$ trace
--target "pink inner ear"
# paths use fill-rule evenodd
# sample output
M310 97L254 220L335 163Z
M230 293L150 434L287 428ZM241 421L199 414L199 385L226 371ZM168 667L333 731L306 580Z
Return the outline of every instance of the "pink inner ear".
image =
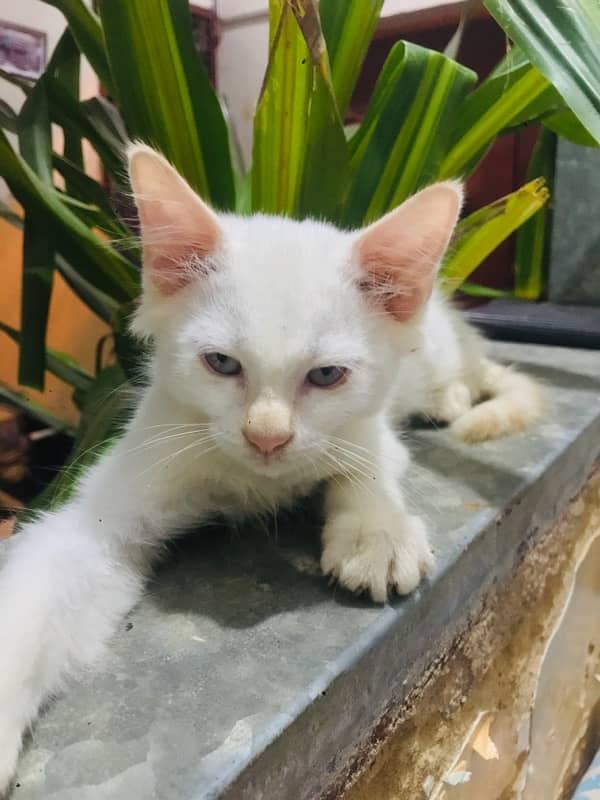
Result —
M198 277L206 275L211 269L211 256L219 246L219 232L215 226L202 219L198 219L195 225L193 218L185 219L187 213L186 209L177 221L169 222L166 214L161 214L151 222L142 220L143 234L144 266L157 289L166 297L174 294Z
M355 245L359 262L363 271L361 286L379 306L383 307L397 320L403 322L413 317L426 302L432 292L437 268L447 246L459 214L462 197L460 185L451 182L434 185L422 191L369 227Z
M149 269L150 278L157 289L165 296L173 295L190 283L198 276L207 274L208 270L203 263L198 252L194 249L186 250L184 248L174 247L169 255L159 256L154 259ZM174 263L177 268L173 268Z
M217 216L201 199L167 161L158 153L143 145L132 147L129 156L130 162L130 178L141 222L144 269L156 288L165 296L174 294L199 276L205 274L212 269L211 256L219 248L221 233Z
M366 238L358 246L359 258L365 274L360 286L380 305L399 322L408 321L428 299L433 287L434 273L430 266L420 261L413 261L408 255L398 251L393 242L373 242Z

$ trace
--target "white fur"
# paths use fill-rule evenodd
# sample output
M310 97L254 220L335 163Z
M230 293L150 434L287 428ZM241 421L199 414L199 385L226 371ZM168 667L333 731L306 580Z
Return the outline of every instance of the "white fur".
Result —
M463 439L480 439L521 429L539 413L538 393L531 381L484 359L482 341L434 294L421 315L401 325L371 306L357 283L358 267L353 248L358 236L314 221L294 222L278 218L221 216L222 241L209 270L169 297L159 297L146 278L145 298L134 321L134 331L155 341L150 383L122 439L86 474L72 502L28 525L7 544L0 580L0 795L14 773L23 732L34 719L41 704L68 675L97 658L124 614L138 601L153 556L165 538L218 512L238 516L290 504L327 479L322 568L351 590L368 590L376 601L385 601L389 590L410 593L433 565L423 521L407 513L400 482L408 463L408 452L392 431L391 420L418 411L449 421ZM286 448L267 463L245 440L241 429L250 421L263 426L288 424L294 436ZM303 382L308 369L333 364L349 368L349 379L333 390L311 388ZM198 354L209 351L225 352L243 363L244 379L218 377L207 369ZM483 394L497 397L470 408Z

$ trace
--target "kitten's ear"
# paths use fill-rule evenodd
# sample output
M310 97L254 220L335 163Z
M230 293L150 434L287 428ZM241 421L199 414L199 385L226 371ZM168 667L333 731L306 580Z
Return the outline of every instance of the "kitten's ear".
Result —
M421 191L365 230L355 244L355 252L363 273L360 286L398 321L407 321L415 315L430 296L439 264L447 247L460 213L463 197L462 186L457 182L449 181L433 185Z
M143 250L144 271L162 295L172 295L196 276L203 260L208 258L218 248L221 235L217 216L198 196L162 155L145 145L131 145L128 151L129 177L140 219Z

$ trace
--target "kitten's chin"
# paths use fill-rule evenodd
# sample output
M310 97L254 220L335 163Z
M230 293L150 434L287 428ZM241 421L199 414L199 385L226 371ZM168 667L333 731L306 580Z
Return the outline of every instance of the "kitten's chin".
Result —
M248 465L251 472L256 475L267 478L278 479L287 475L290 471L289 466L286 470L286 466L280 463L276 464L265 463L265 464L257 463Z
M296 465L293 458L281 455L266 458L258 454L248 453L245 462L251 471L255 474L272 478L278 478L286 475L293 471Z

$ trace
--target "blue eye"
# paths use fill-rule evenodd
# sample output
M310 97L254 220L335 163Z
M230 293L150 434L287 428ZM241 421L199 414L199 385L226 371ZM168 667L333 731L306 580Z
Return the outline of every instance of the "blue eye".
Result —
M220 375L227 376L235 376L241 374L242 368L240 362L233 358L224 354L217 352L203 354L203 359L210 369Z
M346 369L342 367L332 366L326 366L313 369L308 372L306 377L306 381L314 386L321 388L330 388L340 383L345 377L347 373Z

